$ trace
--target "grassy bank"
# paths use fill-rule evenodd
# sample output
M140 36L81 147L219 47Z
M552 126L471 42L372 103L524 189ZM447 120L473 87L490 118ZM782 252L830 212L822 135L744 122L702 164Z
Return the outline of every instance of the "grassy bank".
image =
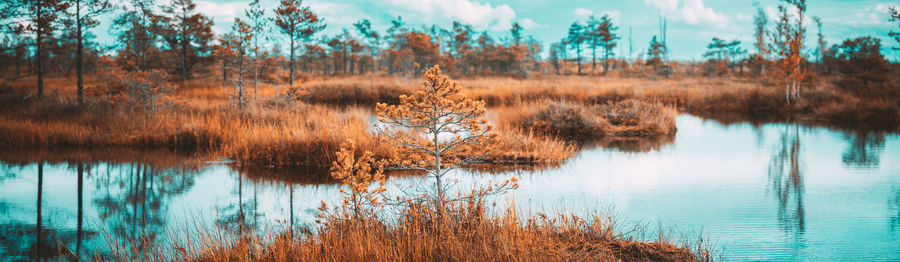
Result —
M610 102L605 104L593 105L587 105L570 102L552 102L548 101L530 102L517 106L507 106L496 109L498 124L504 126L513 126L523 130L531 131L546 136L554 137L569 141L576 141L584 144L612 137L649 136L674 134L676 130L675 119L677 111L660 103L651 103L633 99L629 99L614 103Z
M548 216L539 214L533 218L518 217L512 208L498 216L486 215L482 204L470 203L454 207L444 216L439 217L425 208L406 206L389 220L371 219L355 220L333 216L325 218L310 231L292 233L288 231L242 234L214 228L188 230L175 238L170 247L151 245L132 245L111 241L109 247L112 256L104 259L123 260L138 259L168 261L344 261L480 261L485 259L499 261L709 261L711 257L708 247L696 241L675 241L662 235L652 242L633 238L638 228L618 228L614 218L601 215L584 218L568 215Z
M270 169L306 167L326 170L340 144L350 139L356 140L360 149L374 152L377 156L385 158L393 156L393 149L371 135L372 113L370 107L338 106L326 104L298 104L293 101L262 99L244 109L239 109L228 102L229 98L217 85L197 85L181 90L170 97L168 105L154 111L126 109L123 105L109 104L102 101L93 101L80 108L65 96L39 101L27 97L27 90L5 86L0 97L0 147L9 149L52 148L168 150L183 153L199 152L234 159L240 167ZM560 163L574 155L577 149L563 141L531 134L514 128L501 128L500 133L501 149L484 160L491 163L544 165ZM274 87L268 86L261 90L274 96Z
M237 109L233 90L214 80L194 80L166 94L159 102L159 109L152 112L144 108L129 109L126 100L91 95L88 104L79 109L74 102L74 82L64 78L48 80L49 98L39 101L33 97L29 78L0 83L0 148L50 148L54 147L154 149L176 151L182 153L202 152L235 160L240 167L269 169L308 167L324 170L341 143L353 138L362 150L372 151L381 158L394 155L392 149L371 135L371 111L377 101L395 102L400 95L411 93L420 82L416 79L376 76L309 80L300 86L304 93L298 101L283 99L284 87L263 83L255 94L248 89L247 108ZM563 76L546 76L523 80L504 78L477 78L460 80L466 96L487 101L491 108L489 114L499 135L500 149L485 159L487 163L528 166L555 166L572 157L584 146L599 145L629 151L647 151L671 142L671 134L675 131L674 116L678 111L707 116L726 116L739 119L785 120L789 116L835 125L858 128L895 130L899 121L897 97L863 98L834 87L826 81L805 90L799 103L788 107L783 101L783 94L776 88L745 79L689 78L655 81L632 78ZM102 79L89 79L89 91L103 83Z
M499 78L475 78L458 80L465 88L463 92L472 98L485 100L490 106L505 106L544 101L564 101L592 105L614 103L631 99L674 106L680 111L700 115L719 115L726 114L741 118L783 120L789 117L822 121L837 127L862 127L871 129L896 130L900 125L900 97L869 95L838 88L829 77L808 83L802 91L800 102L790 105L786 104L783 89L769 85L762 80L746 78L717 78L695 77L676 78L656 81L638 78L575 76L544 76L527 79ZM308 96L311 101L327 102L332 101L354 101L365 103L387 94L409 93L418 82L404 78L372 77L349 77L349 78L318 80L310 83ZM889 88L900 89L896 83ZM357 95L369 95L369 98L361 98ZM327 100L315 99L328 96Z

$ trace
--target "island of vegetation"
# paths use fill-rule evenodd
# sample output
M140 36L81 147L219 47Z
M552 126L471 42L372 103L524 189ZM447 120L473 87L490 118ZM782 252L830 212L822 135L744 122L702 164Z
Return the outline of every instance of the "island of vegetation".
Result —
M880 39L865 35L828 46L821 32L821 19L814 19L819 31L815 55L806 55L806 3L802 0L781 0L775 22L760 7L755 19L755 53L740 49L740 41L712 38L703 62L670 61L664 25L641 57L616 56L613 51L621 37L609 15L573 23L561 41L549 45L547 59L540 58L543 46L514 24L504 42L457 21L448 29L427 30L410 27L398 17L382 35L365 18L343 33L315 40L327 24L299 0L281 0L272 17L254 0L244 16L236 18L231 31L217 37L211 32L212 20L190 0L174 0L158 9L151 1L132 0L119 7L105 0L74 1L48 0L34 2L9 1L0 4L2 28L12 33L2 42L0 94L0 156L14 159L19 152L97 149L109 152L167 151L209 159L228 158L238 170L256 170L288 180L313 173L344 185L342 206L321 206L319 223L300 233L293 230L238 235L200 228L165 246L110 243L111 259L316 261L327 260L556 260L711 260L711 253L702 243L676 243L660 236L660 241L645 241L617 228L612 216L577 217L566 214L521 214L513 207L495 211L485 206L485 198L516 190L516 177L461 193L441 178L454 169L529 169L559 166L585 148L599 146L642 152L674 141L677 114L686 113L722 121L803 121L810 124L895 131L900 127L900 66L885 59ZM401 169L434 181L429 191L388 196L386 177ZM88 37L100 14L114 14L112 32L117 38L115 51L105 51ZM261 44L269 27L287 40L284 50ZM900 21L896 8L887 13L893 23ZM291 172L302 168L323 172ZM900 43L899 32L889 33Z

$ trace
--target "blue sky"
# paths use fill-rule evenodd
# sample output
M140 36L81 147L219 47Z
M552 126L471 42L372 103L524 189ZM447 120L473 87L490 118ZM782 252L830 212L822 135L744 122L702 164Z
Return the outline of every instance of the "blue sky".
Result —
M423 24L437 24L446 28L455 20L466 22L475 25L477 30L486 30L495 36L507 36L510 24L517 21L525 27L525 33L534 36L546 46L564 36L570 24L575 21L585 21L587 16L609 14L619 26L618 32L622 37L617 55L628 55L628 28L632 28L633 56L646 51L651 36L657 33L658 18L660 13L668 18L668 41L672 58L684 60L701 59L707 45L712 37L741 40L745 49L752 50L754 1L720 0L635 0L631 1L589 0L558 0L554 1L532 0L504 1L498 0L307 0L302 2L324 18L328 25L323 34L330 35L340 33L344 28L352 29L352 23L361 19L370 19L377 30L383 32L393 17L402 16L407 25L419 27ZM896 61L900 53L889 49L899 45L887 36L890 30L900 31L896 24L889 23L887 12L889 6L900 6L897 2L865 0L851 1L821 0L808 2L808 17L819 16L824 24L823 31L829 44L837 43L844 39L868 35L879 37L885 46L884 53ZM199 10L214 19L216 33L223 33L229 30L235 16L241 16L249 1L207 0L195 0ZM777 4L776 0L760 0L760 5L774 18ZM808 18L808 46L814 46L816 29ZM271 16L278 0L263 0L263 6L268 8L267 15ZM96 29L101 41L110 39L105 30ZM157 0L160 5L166 0Z

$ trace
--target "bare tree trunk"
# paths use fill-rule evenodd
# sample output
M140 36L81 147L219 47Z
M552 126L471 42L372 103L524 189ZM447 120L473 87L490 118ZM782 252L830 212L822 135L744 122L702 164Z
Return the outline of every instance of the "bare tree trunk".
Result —
M187 38L186 27L186 17L187 13L183 8L183 12L181 24L181 44L182 48L181 53L181 61L182 77L182 81L187 81L189 78L187 67L187 50L189 43Z
M222 80L223 82L227 82L228 80L228 73L227 69L228 65L228 59L227 57L223 59L222 68L223 77Z
M610 51L608 47L606 47L605 50L604 60L603 62L604 70L604 74L608 74L609 68L609 63Z
M578 46L577 51L578 55L577 60L577 66L578 72L577 70L578 75L581 75L582 73L582 62L581 51L580 46Z
M77 41L76 56L76 64L77 86L77 99L78 107L82 105L84 101L83 73L83 44L82 25L80 13L80 6L81 0L75 1L76 7L76 37Z
M790 95L792 87L788 84L785 85L786 91L785 95L786 101L789 105L791 102L791 98L790 100L791 95Z
M289 86L293 86L294 64L295 45L294 36L294 32L289 33L290 41L290 48L289 69Z
M433 136L434 149L435 165L435 176L436 196L435 203L437 210L439 219L441 219L444 212L444 193L442 181L442 175L441 150L439 142L439 136L440 130L436 123L432 130ZM440 118L438 114L438 108L434 108L432 119L436 121Z
M238 78L238 104L240 109L244 108L243 107L243 70L244 64L243 57L239 59L238 66L238 74L237 72Z
M36 43L35 64L37 76L37 84L38 92L37 94L38 98L43 98L44 93L43 68L42 66L43 62L42 48L43 44L43 26L38 23L36 33ZM41 0L37 4L37 16L39 21L42 15L43 17L43 4Z

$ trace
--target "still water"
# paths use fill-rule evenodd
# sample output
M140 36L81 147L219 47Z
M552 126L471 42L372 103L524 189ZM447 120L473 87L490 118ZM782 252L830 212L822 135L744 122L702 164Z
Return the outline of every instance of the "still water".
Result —
M852 260L857 261L900 260L900 135L864 132L852 132L787 123L749 124L724 124L683 114L677 118L678 132L674 137L591 148L559 167L537 171L513 171L497 174L459 173L455 177L461 188L518 175L521 189L496 199L500 206L512 198L521 212L561 212L585 215L613 211L620 221L657 225L676 231L705 236L728 260ZM59 249L88 258L104 248L110 238L120 241L142 238L164 243L170 231L197 223L233 229L242 224L259 228L303 227L314 221L320 201L337 202L339 186L310 179L287 182L261 175L248 175L221 163L195 163L175 157L149 156L137 161L105 160L103 156L73 157L92 161L74 162L63 157L5 155L7 159L0 158L0 261L59 259ZM404 186L422 183L420 177L393 177L390 184Z

